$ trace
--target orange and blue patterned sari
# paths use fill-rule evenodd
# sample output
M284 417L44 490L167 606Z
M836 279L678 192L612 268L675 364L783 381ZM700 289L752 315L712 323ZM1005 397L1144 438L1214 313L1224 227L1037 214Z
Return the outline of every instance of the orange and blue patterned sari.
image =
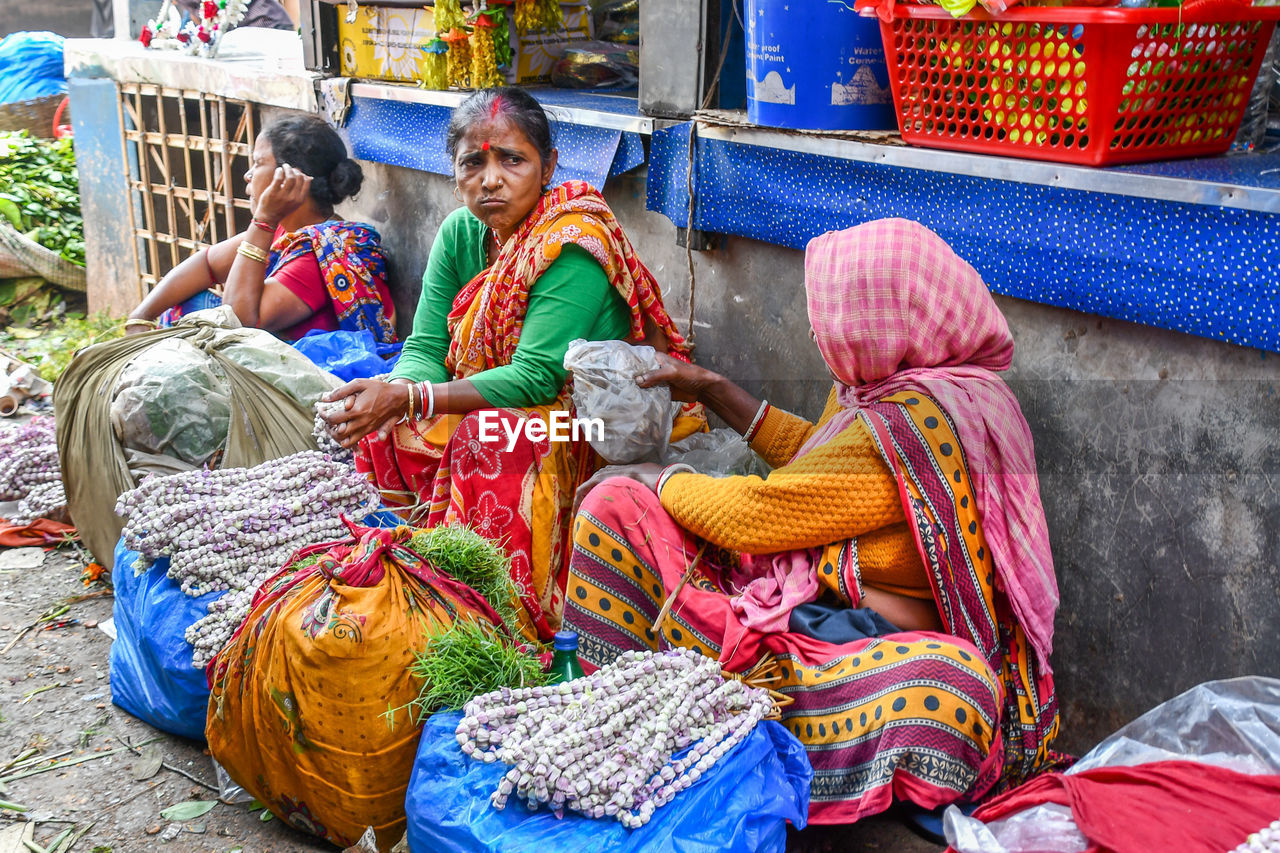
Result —
M741 556L708 542L692 579L680 589L660 632L653 621L703 544L668 515L652 491L626 479L609 480L589 493L575 521L573 555L566 593L565 624L580 635L580 658L590 667L606 665L626 651L686 647L715 658L729 671L748 672L763 658L772 661L775 689L793 701L782 709L783 724L804 743L814 769L810 806L811 823L849 823L885 810L897 799L928 808L978 799L1001 784L1013 785L1056 760L1048 748L1058 730L1057 702L1051 677L1042 672L997 577L965 457L949 416L927 395L903 391L867 407L862 415L895 479L946 632L908 631L837 644L792 631L770 633L741 627L730 603L732 569ZM823 547L816 578L826 595L857 608L863 589L856 538Z
M309 252L316 256L340 329L347 331L367 330L373 334L378 343L389 344L397 341L395 330L374 282L386 280L386 262L377 230L361 223L331 220L283 234L273 242L265 277L270 278L277 270Z
M386 262L377 230L361 223L331 220L283 234L274 240L267 264L265 278L270 278L288 264L310 253L315 256L340 329L346 331L369 330L379 344L394 344L398 341L394 326L377 288L377 282L386 282ZM163 313L159 319L159 326L168 327L185 315L195 311L218 307L222 304L221 296L212 290L205 290Z

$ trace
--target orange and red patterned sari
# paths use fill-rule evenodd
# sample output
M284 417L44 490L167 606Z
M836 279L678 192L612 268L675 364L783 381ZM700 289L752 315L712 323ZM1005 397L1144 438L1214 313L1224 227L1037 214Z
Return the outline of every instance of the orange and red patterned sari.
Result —
M385 501L411 520L429 527L444 523L463 523L505 546L512 560L512 575L524 606L525 633L548 641L560 623L571 543L569 532L574 491L597 469L599 461L586 441L558 442L528 440L522 429L513 449L479 440L479 417L474 412L400 424L385 442L372 435L362 440L356 463L381 490ZM520 337L532 285L570 243L587 250L598 262L629 308L632 342L656 342L672 356L687 360L687 346L664 308L657 282L640 260L603 197L583 181L569 181L548 191L491 265L460 289L446 321L452 343L445 363L452 378L463 379L511 362ZM567 384L553 403L495 410L505 437L517 421L537 418L549 423L552 411L574 411ZM672 437L674 441L700 429L705 422L698 410L678 418Z

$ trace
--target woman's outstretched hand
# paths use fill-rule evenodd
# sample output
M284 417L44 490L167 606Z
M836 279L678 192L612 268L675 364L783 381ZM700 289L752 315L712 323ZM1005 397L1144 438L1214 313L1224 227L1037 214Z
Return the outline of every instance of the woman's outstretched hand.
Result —
M655 491L664 466L652 462L628 465L609 465L600 469L577 489L574 497L573 514L576 515L582 501L595 486L612 477L624 477L632 479Z
M321 400L326 403L343 402L344 408L323 415L334 438L343 448L353 449L362 438L376 430L380 439L386 440L394 426L407 412L409 397L409 384L371 379L356 379L326 394Z
M674 358L663 353L657 353L658 368L638 378L636 383L641 387L647 388L660 384L667 384L671 389L673 399L683 402L700 402L707 391L715 385L724 380L722 376L710 370Z

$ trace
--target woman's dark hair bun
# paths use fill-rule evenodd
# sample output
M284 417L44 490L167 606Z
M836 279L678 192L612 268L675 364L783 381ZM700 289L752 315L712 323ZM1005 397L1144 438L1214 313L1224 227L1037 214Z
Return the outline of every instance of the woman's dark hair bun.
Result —
M330 189L335 197L335 202L356 195L362 186L363 178L363 173L359 164L352 159L348 158L340 162L335 166L328 179Z
M262 131L269 143L277 163L292 165L313 178L309 192L319 205L328 208L356 194L362 185L363 173L358 163L348 157L345 145L338 133L317 115L298 114L284 117L273 122Z

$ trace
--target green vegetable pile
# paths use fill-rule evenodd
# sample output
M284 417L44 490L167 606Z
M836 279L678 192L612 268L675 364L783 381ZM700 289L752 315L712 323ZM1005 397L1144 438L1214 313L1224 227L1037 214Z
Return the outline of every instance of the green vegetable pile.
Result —
M447 574L454 579L469 586L485 598L514 637L520 634L519 604L515 587L510 575L510 559L499 546L467 527L459 525L442 525L431 529L418 531L409 540L408 547L437 569Z
M497 635L497 630L491 625L465 617L458 620L445 631L430 638L425 648L417 654L408 671L424 683L419 696L407 706L413 721L420 722L434 712L443 709L459 710L476 696L506 687L514 688L546 685L549 678L536 656ZM392 722L398 709L388 709L387 718Z
M51 382L56 381L78 351L92 344L122 337L125 330L122 321L101 312L89 315L69 311L55 324L50 324L39 330L13 326L0 330L0 347L34 366L41 377ZM0 307L4 302L8 282L0 280ZM15 313L15 322L20 319Z
M0 132L0 223L6 223L37 243L60 254L66 260L81 267L85 265L84 228L78 189L78 177L71 139L51 140L31 138L26 131Z
M464 525L446 525L414 533L407 546L440 571L476 590L489 602L506 628L506 633L488 622L462 617L441 633L431 637L408 671L424 683L418 697L407 706L388 709L387 718L391 723L399 711L407 709L416 723L439 709L460 709L475 696L504 687L538 686L548 682L534 648L522 644L517 591L510 575L510 559L500 547Z

